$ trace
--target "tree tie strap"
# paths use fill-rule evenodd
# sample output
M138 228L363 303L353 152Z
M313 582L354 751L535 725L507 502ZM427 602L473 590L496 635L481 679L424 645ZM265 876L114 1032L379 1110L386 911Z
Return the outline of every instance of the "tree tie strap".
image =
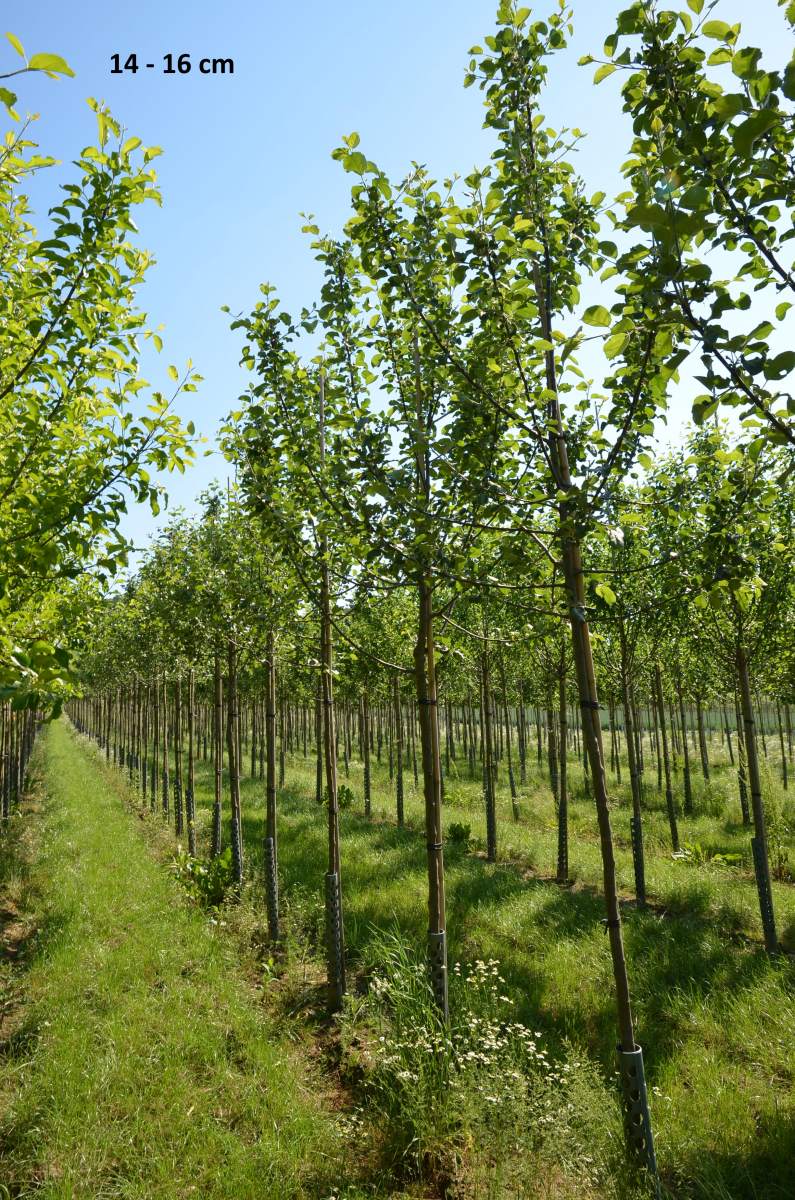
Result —
M422 698L418 700L418 704L427 705L437 705L438 701L436 699Z
M429 851L437 851L443 849L443 842L429 842L426 844Z
M614 919L604 918L600 921L603 925L605 935L609 929L619 929L621 926L621 922L619 918Z
M599 710L602 706L598 701L592 700L580 700L580 707L595 710Z

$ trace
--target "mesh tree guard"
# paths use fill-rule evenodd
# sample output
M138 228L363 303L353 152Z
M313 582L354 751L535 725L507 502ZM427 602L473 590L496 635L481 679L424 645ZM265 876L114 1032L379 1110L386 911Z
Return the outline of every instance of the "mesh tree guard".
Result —
M336 1009L341 1006L345 990L345 976L342 945L342 916L339 877L337 872L328 872L325 877L326 921L326 943L329 991L331 1006Z
M273 837L267 837L264 842L265 874L266 896L269 933L271 940L275 941L279 940L279 918L278 881L275 843Z
M619 1046L617 1052L623 1094L625 1125L628 1145L638 1164L646 1169L654 1181L655 1193L659 1200L661 1196L649 1109L642 1051L641 1047L636 1045L633 1051L625 1051Z
M446 931L428 932L428 953L432 987L435 1000L446 1021L449 1017Z

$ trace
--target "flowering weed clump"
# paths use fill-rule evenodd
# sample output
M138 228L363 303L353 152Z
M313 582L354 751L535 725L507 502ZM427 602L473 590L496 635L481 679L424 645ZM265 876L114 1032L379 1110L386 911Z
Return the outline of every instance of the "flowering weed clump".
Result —
M370 977L367 997L350 1006L343 1020L343 1042L351 1053L354 1046L363 1076L364 1114L391 1168L413 1176L442 1178L448 1196L469 1194L474 1185L481 1196L514 1195L532 1160L537 1171L543 1160L569 1163L584 1196L599 1184L607 1158L615 1181L623 1173L614 1160L621 1147L620 1111L588 1066L575 1058L555 1062L540 1033L515 1019L496 959L454 965L450 978L451 1022L444 1024L434 1003L425 964L412 957L397 936L380 935L370 957ZM594 1139L588 1131L596 1114L601 1131Z

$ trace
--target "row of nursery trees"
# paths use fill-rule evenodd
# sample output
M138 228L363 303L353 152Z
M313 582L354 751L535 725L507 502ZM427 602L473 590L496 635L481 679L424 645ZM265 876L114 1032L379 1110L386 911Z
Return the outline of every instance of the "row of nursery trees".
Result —
M92 729L129 747L159 711L161 739L183 736L164 715L176 686L214 700L216 748L220 746L218 688L227 695L226 738L234 842L240 871L240 697L264 693L266 743L277 719L275 662L285 683L318 698L329 835L327 902L332 986L344 989L335 692L348 691L348 708L367 691L382 705L411 678L428 857L429 964L439 1008L446 1013L446 935L442 826L443 758L478 674L483 716L484 792L493 813L495 744L507 717L528 733L523 704L557 707L560 745L574 707L598 822L606 912L631 1139L654 1166L641 1054L636 1042L616 883L601 699L620 707L632 789L637 863L642 865L642 797L636 712L654 702L673 840L677 837L669 742L679 710L677 739L686 744L683 700L698 703L708 686L734 712L767 948L776 949L753 697L758 689L788 703L794 400L786 385L795 361L784 334L790 308L795 68L772 69L700 0L675 13L643 0L619 14L594 82L621 71L629 134L625 192L612 203L586 192L571 162L580 132L551 127L539 107L550 59L566 46L572 23L564 1L545 22L504 0L495 34L473 49L465 83L481 87L494 150L484 168L440 183L419 165L394 182L347 137L334 155L353 177L350 218L340 237L323 236L310 217L305 225L324 276L319 298L293 317L269 285L251 314L235 318L253 380L222 434L239 483L232 502L210 499L202 522L175 524L124 596L105 606L84 663ZM652 460L672 388L692 387L697 432L682 451ZM267 817L274 861L277 787L268 755ZM565 813L565 758L559 752L559 809ZM734 408L732 433L712 419ZM497 854L496 822L489 819L489 849Z
M181 377L173 365L168 371L171 393L150 390L140 371L144 345L162 349L162 340L137 307L136 293L153 261L136 243L133 213L140 204L161 203L152 162L161 151L125 134L104 105L89 100L97 120L98 140L75 156L74 169L41 230L33 224L29 191L43 184L37 177L56 168L56 159L41 152L32 136L35 115L20 116L12 87L34 72L63 80L75 74L62 57L51 52L28 55L17 36L6 33L12 59L0 69L0 110L8 121L0 152L0 615L0 816L4 823L23 791L26 767L40 719L57 714L77 684L74 636L109 580L127 561L128 545L119 527L131 498L158 511L165 492L154 472L183 468L193 459L192 425L184 426L172 409L178 394L193 391L199 378L189 366Z
M564 595L547 557L544 603L530 603L493 548L488 573L476 589L438 577L433 602L434 692L415 665L421 611L413 580L380 576L381 587L356 571L334 572L325 588L322 559L304 562L280 548L241 495L210 492L200 517L174 519L126 588L96 611L82 659L85 697L69 707L76 721L137 784L152 811L160 811L192 855L218 856L228 842L238 886L262 865L269 930L274 941L280 936L277 837L278 797L291 755L315 758L315 798L328 823L329 853L325 882L330 1003L338 1007L346 988L339 805L354 798L346 781L354 759L363 768L354 801L370 816L375 763L389 766L397 825L404 825L406 780L423 787L429 831L441 830L446 782L468 776L482 785L488 861L499 859L498 793L509 799L512 821L532 819L525 783L542 761L557 812L558 860L548 865L561 885L569 881L569 800L571 767L582 762L585 794L595 796L592 767L578 714ZM737 800L751 838L766 946L776 948L759 758L776 746L785 788L792 759L791 528L793 488L782 486L782 452L771 448L753 465L725 448L725 433L715 427L693 434L684 449L650 465L642 482L616 489L614 539L587 541L591 564L585 609L592 632L594 668L602 683L599 728L609 750L601 767L618 785L627 764L632 800L630 824L637 903L644 906L643 806L655 786L665 794L672 851L679 850L679 819L695 812L694 773L709 779L715 737L736 768ZM760 584L743 596L719 587L706 604L692 602L693 580L704 567L705 540L719 525L713 499L723 480L742 469L754 480L754 522L764 510L767 538L744 547ZM240 782L243 775L263 781L264 844L244 849ZM428 835L429 911L445 933L443 840ZM197 845L195 762L211 763L215 797L205 845ZM430 941L432 975L439 1006L446 1008L446 980L434 938ZM422 732L428 706L434 736L429 773ZM345 549L337 529L335 563Z

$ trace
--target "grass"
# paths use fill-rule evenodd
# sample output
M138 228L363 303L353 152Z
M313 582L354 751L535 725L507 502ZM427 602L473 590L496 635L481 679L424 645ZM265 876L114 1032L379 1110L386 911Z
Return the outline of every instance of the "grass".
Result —
M13 829L0 850L5 911L25 913L29 936L6 971L7 1020L0 1031L0 1195L17 1197L100 1198L232 1198L325 1196L349 1175L328 1090L286 1029L275 1030L253 988L245 981L236 949L184 896L151 854L119 796L119 783L80 747L63 721L44 730L35 753L34 803L13 819Z
M626 767L623 786L612 780L619 880L624 896L625 935L639 1041L643 1044L661 1172L672 1195L712 1200L790 1197L795 1173L795 972L790 957L771 961L763 952L748 830L742 827L735 777L717 744L711 743L712 776L708 787L693 768L695 815L680 818L680 839L709 853L742 854L742 866L719 866L672 858L664 801L649 770L646 775L645 824L649 910L641 913L630 901L633 883ZM583 792L582 775L572 763L571 848L572 887L562 889L553 883L556 847L554 808L545 774L534 766L520 797L521 822L514 824L504 778L499 796L500 864L484 863L485 827L479 785L465 777L447 779L445 821L471 824L477 850L447 856L448 930L451 961L497 958L518 1018L541 1030L560 1057L573 1048L599 1067L605 1111L615 1095L614 1052L616 1033L609 954L602 924L601 866L593 803ZM411 944L422 948L425 936L425 859L421 798L406 773L407 828L398 830L386 767L374 765L373 818L363 818L361 766L352 762L348 780L357 802L342 813L342 872L348 952L354 963L364 961L380 929L397 927ZM314 761L287 759L286 786L280 794L280 871L284 896L310 897L319 937L325 846L324 813L314 805ZM242 787L248 866L256 905L264 794L260 779L245 779ZM785 851L792 849L793 810L771 755L765 786ZM795 887L785 880L772 885L779 929L791 940L795 919ZM204 763L199 765L200 840L206 845L210 778ZM675 780L681 806L681 771Z
M239 973L265 925L261 882L264 784L258 777L242 780L247 883L242 902L225 911L226 931L180 901L146 844L154 838L160 857L173 853L173 839L158 817L137 821L118 802L127 785L94 754L80 753L65 728L54 727L36 754L51 800L35 883L56 918L50 934L45 913L24 980L31 1014L19 1064L12 1054L6 1065L1 1165L37 1195L157 1196L206 1195L308 1195L387 1195L616 1200L636 1193L615 1155L620 1142L614 1066L615 1024L595 816L576 763L571 763L571 887L553 883L556 847L554 808L547 778L535 763L520 794L520 822L513 823L505 778L498 793L500 862L484 862L485 826L479 784L450 767L444 821L472 826L473 849L449 847L447 862L450 963L497 959L512 1020L538 1031L556 1071L578 1062L577 1081L549 1100L556 1137L541 1137L537 1090L493 1119L474 1094L444 1126L446 1143L433 1146L433 1104L452 1104L450 1092L399 1092L397 1071L417 1071L416 1050L404 1030L429 1028L421 997L403 1013L395 1071L387 1074L372 1035L382 1020L368 982L379 974L390 986L426 942L425 858L421 799L406 772L406 828L397 829L387 765L373 762L373 817L363 817L361 764L349 767L354 804L341 813L343 894L352 994L340 1022L334 1061L357 1097L361 1110L336 1118L306 1090L323 1093L322 1081L305 1066L307 1030L329 1041L322 1009L322 891L326 849L325 812L314 804L314 761L288 755L286 785L279 793L280 876L288 943L283 960L260 974L267 1012L257 1007ZM680 839L700 849L686 861L672 858L664 802L648 769L644 804L649 910L633 907L627 783L611 782L626 942L638 1034L644 1048L657 1149L666 1195L703 1200L773 1200L791 1196L795 1162L795 973L791 959L763 954L747 831L742 825L734 777L715 740L710 786L694 773L695 816L680 819ZM784 856L792 851L793 808L771 755L765 787ZM212 780L210 763L197 763L197 822L200 848L208 848ZM784 879L773 884L779 931L795 930L795 887ZM106 1097L120 1124L80 1120ZM226 1036L234 1012L241 1021L231 1065ZM741 854L740 866L711 865L713 853ZM487 1092L503 1070L498 1059L480 1081ZM166 995L152 1005L152 980L168 979ZM434 1165L417 1159L417 1131ZM272 1029L283 1020L299 1050ZM454 1010L466 1013L466 1003L453 985ZM210 1076L211 1098L198 1082Z

